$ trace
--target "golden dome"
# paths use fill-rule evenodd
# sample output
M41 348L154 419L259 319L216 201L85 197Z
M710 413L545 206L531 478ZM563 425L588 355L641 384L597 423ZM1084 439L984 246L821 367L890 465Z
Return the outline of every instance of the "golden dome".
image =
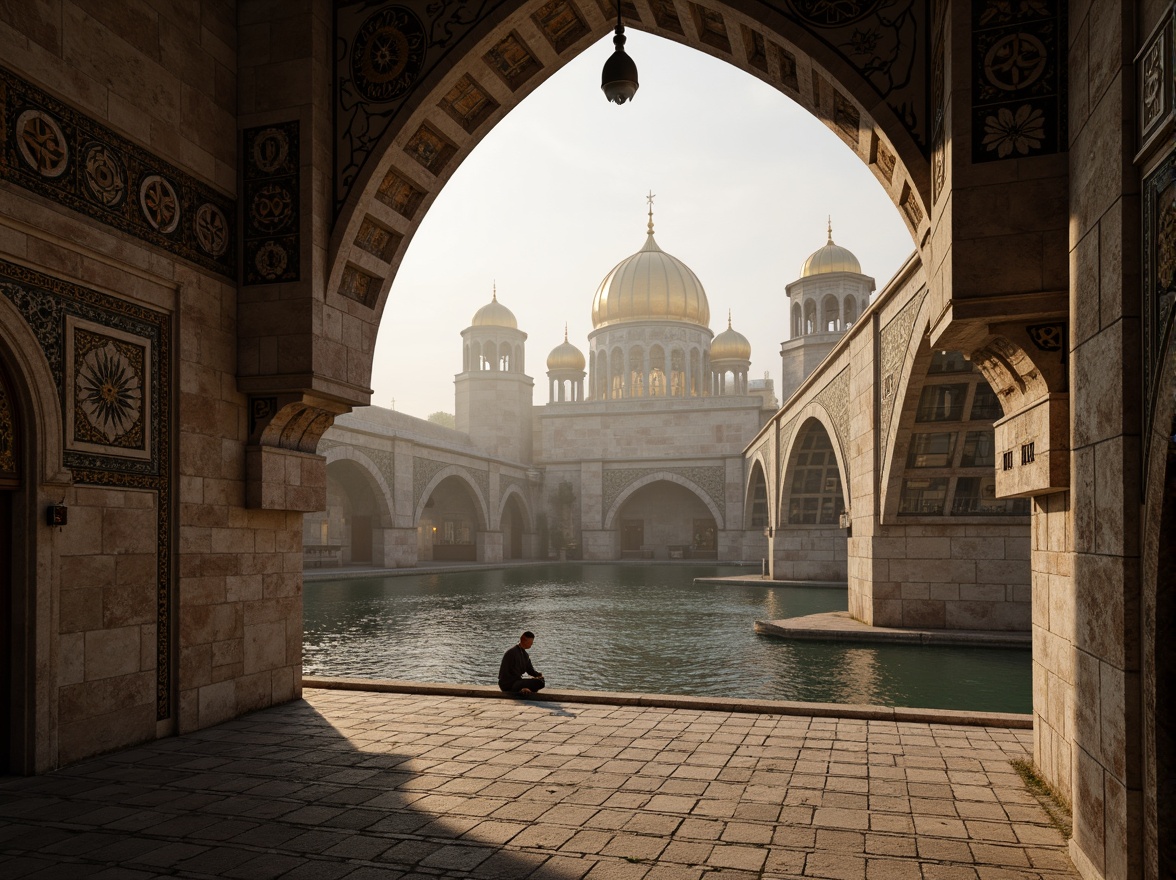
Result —
M811 254L804 263L801 272L801 277L809 277L814 275L837 272L849 272L861 275L861 267L859 262L852 252L835 244L832 239L831 226L831 220L828 229L828 240L826 245Z
M491 302L478 310L471 321L471 327L502 327L517 329L517 320L511 311L496 300L496 285Z
M712 361L723 360L750 360L751 354L751 346L748 340L740 333L732 329L730 312L727 329L713 338L710 348L710 357Z
M568 341L567 330L565 325L565 338L563 342L552 350L547 359L547 367L549 371L581 371L585 369L586 361L582 352L573 344Z
M705 327L709 325L709 306L703 286L692 270L681 261L661 250L653 236L652 210L650 210L646 244L639 251L616 265L604 278L594 296L592 314L594 328L632 321L660 320L681 321Z

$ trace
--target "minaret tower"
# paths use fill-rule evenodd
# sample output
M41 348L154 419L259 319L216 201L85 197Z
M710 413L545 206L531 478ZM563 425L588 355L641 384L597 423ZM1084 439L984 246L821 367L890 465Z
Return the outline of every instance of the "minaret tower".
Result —
M519 330L514 314L497 300L495 283L491 301L476 312L469 327L463 330L463 371L455 376L455 425L458 430L469 434L474 442L493 456L515 462L531 463L533 445L531 415L533 380L525 374L525 342L527 334Z
M859 261L849 250L833 242L830 216L827 228L827 243L808 257L802 267L800 277L785 287L789 298L790 339L781 345L782 369L781 401L786 401L799 386L832 349L844 333L868 307L870 294L875 288L874 278L862 274Z

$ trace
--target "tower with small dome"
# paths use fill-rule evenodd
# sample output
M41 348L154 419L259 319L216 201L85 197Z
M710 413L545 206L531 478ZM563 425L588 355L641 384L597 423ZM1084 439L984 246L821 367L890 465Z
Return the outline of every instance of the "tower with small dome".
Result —
M781 400L786 401L829 353L844 333L869 305L870 297L876 286L873 278L862 273L859 261L852 252L834 243L830 218L827 229L827 243L809 256L802 266L799 278L787 285L790 338L781 344L782 371Z
M476 311L469 327L462 331L463 345L462 372L455 377L455 425L458 430L467 433L482 447L497 457L516 462L530 461L532 453L531 409L534 382L525 372L525 342L528 334L518 329L517 321L511 310L498 301L495 283L491 301Z

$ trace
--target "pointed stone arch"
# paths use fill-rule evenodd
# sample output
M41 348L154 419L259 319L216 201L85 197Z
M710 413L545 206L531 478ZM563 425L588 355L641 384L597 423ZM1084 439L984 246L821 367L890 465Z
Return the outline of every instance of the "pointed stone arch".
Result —
M474 501L474 508L479 517L477 527L481 530L487 529L491 521L489 513L490 508L484 493L470 476L466 469L456 465L448 465L440 469L430 477L423 487L414 508L412 523L414 527L419 524L430 497L439 484L450 477L455 477L465 485Z
M336 30L339 47L335 98L335 221L329 247L325 304L333 317L327 323L358 321L372 328L362 343L370 346L403 254L433 200L472 149L526 96L612 29L614 21L600 3L576 0L553 4L537 0L515 0L466 19L442 10L426 22L405 7L336 5ZM851 21L833 21L803 2L751 15L738 4L718 0L680 5L640 1L621 5L629 28L660 36L723 60L772 85L826 124L871 170L899 210L917 243L929 229L931 180L926 71L927 4L903 0L883 18L875 4L864 4ZM412 36L416 50L396 83L368 79L361 62L368 42L376 33L393 30ZM894 51L882 68L865 64L848 48L855 32L869 24ZM370 349L349 367L348 381L363 383L370 377Z
M689 479L673 472L657 470L636 479L619 492L604 516L604 530L609 531L616 531L616 518L626 502L639 490L654 483L661 482L670 482L687 489L701 501L711 514L718 530L726 529L726 518L715 502L701 486Z
M824 431L831 445L837 466L843 505L847 510L850 505L850 480L847 455L831 414L818 402L810 402L798 413L796 424L781 460L781 474L778 484L778 494L775 500L775 514L780 528L787 527L789 518L784 508L792 493L794 471L800 446L808 432L817 428Z
M520 486L512 484L502 491L497 510L495 523L500 526L511 498L516 499L525 517L524 525L527 531L534 531L534 514L525 494Z
M11 683L2 715L12 735L0 765L0 772L28 774L47 771L54 766L56 749L49 732L54 728L55 703L50 685L57 681L56 632L52 629L49 608L59 603L60 582L51 542L43 539L42 512L47 504L68 500L73 478L62 466L63 421L55 380L43 352L20 313L6 297L0 295L0 373L4 374L9 426L16 453L13 462L19 482L8 490L6 534L11 567L4 598L13 612L8 624L11 641L3 665Z
M331 465L341 462L351 462L369 481L373 496L379 505L381 517L390 522L395 508L393 492L379 466L361 450L354 447L340 444L331 447L324 452L329 477Z

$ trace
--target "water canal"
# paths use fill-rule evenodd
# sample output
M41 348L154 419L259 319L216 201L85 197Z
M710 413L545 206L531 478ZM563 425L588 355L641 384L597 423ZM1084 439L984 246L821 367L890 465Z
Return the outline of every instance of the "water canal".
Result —
M310 581L304 587L304 670L305 674L471 684L494 684L501 655L525 628L537 633L531 659L553 688L735 697L1011 712L1031 712L1032 689L1030 651L1021 649L879 645L785 641L753 632L753 622L846 609L846 590L814 587L694 584L694 578L747 575L750 569L716 565L641 565L568 563L471 572Z

